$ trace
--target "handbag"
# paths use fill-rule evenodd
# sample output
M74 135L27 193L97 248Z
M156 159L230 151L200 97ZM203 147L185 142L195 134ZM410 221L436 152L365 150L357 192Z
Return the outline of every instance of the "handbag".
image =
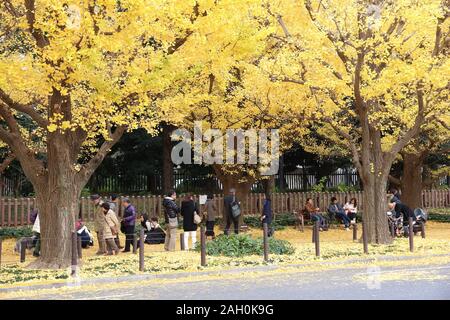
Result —
M197 225L201 223L202 219L197 213L198 212L194 211L193 220L194 224L198 224Z
M169 227L172 228L177 228L178 226L178 221L177 217L173 218L170 218L169 216Z
M235 201L235 198L233 198L233 202L231 204L231 212L233 217L236 218L240 216L241 212L240 206L239 203Z
M120 223L120 231L125 234L125 230L126 232L125 227L125 221L122 220Z

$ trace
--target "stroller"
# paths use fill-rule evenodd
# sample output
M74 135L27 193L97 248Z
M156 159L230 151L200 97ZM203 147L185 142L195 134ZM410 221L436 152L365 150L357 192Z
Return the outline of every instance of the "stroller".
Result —
M403 214L396 218L396 214L391 211L387 212L389 228L391 232L392 236L400 236L402 235L406 237L409 236L409 225L406 223L404 224ZM428 218L428 214L424 210L420 208L416 208L414 211L413 224L413 230L414 236L420 231L424 237L424 225Z

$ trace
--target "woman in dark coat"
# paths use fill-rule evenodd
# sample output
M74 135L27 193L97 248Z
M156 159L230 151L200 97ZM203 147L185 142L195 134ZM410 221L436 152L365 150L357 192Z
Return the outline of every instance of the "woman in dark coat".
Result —
M195 248L196 238L197 224L194 223L194 213L199 214L198 206L193 199L192 195L188 194L182 202L181 205L181 216L183 216L183 220L184 240L185 250L188 250L189 246L188 244L189 236L191 236L192 240L192 248Z

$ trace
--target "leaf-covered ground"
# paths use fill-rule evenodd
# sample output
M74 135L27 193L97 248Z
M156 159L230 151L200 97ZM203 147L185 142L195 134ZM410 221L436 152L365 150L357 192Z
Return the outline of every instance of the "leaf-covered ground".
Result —
M289 255L270 255L269 265L286 266L299 263L310 262L319 266L322 261L344 261L350 258L368 257L362 253L363 249L361 242L352 240L352 231L344 231L341 227L320 233L321 251L321 258L315 257L315 248L311 241L311 228L307 227L304 233L289 227L275 233L275 238L287 240L294 246L295 252ZM193 251L164 252L163 245L145 245L145 273L159 273L194 272L202 270L224 270L239 267L265 265L262 256L231 257L219 256L207 256L207 267L200 267L200 253ZM427 223L427 239L422 239L418 234L414 239L416 249L414 253L409 252L408 238L397 238L392 245L369 245L369 257L376 258L382 256L410 255L422 259L432 254L441 254L450 253L450 225L446 223L431 222ZM30 252L27 252L27 262L19 264L19 256L12 251L16 240L8 239L3 242L2 265L0 271L0 286L4 287L54 282L65 282L69 277L70 270L32 270L24 268L29 262L34 260ZM103 277L111 277L142 273L138 271L138 254L122 253L117 256L95 256L96 246L83 250L83 257L80 272L81 279L87 279ZM254 237L260 237L263 232L259 229L252 229L248 232ZM180 245L177 241L177 250Z

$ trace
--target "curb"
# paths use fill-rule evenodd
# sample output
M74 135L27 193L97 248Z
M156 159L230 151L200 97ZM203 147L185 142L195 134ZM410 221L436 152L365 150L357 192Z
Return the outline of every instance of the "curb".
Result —
M5 288L0 288L0 293L5 293L19 291L46 289L53 289L65 287L76 287L84 285L100 284L105 283L118 283L157 279L176 279L189 277L193 278L197 277L215 275L234 274L252 272L263 272L274 271L278 269L287 268L305 267L317 265L317 263L324 265L345 265L351 263L360 263L378 261L391 261L412 260L419 257L417 256L377 256L379 257L357 258L340 261L319 261L306 263L279 265L270 265L251 267L246 267L224 270L203 271L195 272L168 273L158 274L147 274L122 276L115 278L100 278L78 280L74 277L73 282L69 280L63 283L61 282L38 285L20 286ZM450 256L450 254L436 254L432 255L422 256L423 257L441 257Z

